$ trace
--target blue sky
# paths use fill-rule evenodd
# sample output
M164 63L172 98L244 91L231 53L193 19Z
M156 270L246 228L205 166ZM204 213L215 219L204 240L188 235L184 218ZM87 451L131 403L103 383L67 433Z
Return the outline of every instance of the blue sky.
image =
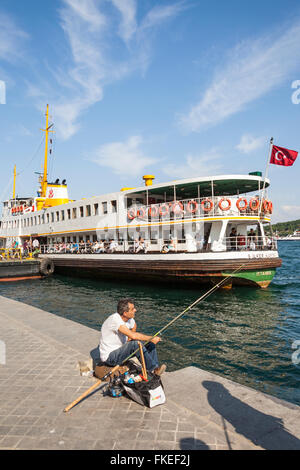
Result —
M76 199L119 190L123 186L141 186L143 174L155 174L157 183L184 177L229 174L246 174L250 171L265 171L270 137L280 146L300 151L300 5L298 0L227 0L212 0L208 2L197 0L160 1L152 0L53 0L47 3L36 0L0 0L0 128L2 185L0 192L2 200L11 195L13 164L18 166L17 192L19 196L32 195L38 188L36 172L40 171L43 158L42 129L47 102L55 126L53 152L49 162L50 179L67 178L70 198ZM274 203L273 222L300 218L299 159L294 165L288 168L271 165L268 172L271 182L270 196ZM3 83L5 83L5 104L3 98Z

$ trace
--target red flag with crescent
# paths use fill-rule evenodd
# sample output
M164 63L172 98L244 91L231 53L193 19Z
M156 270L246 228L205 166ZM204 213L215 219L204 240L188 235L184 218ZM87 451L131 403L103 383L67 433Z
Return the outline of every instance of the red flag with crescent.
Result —
M283 166L292 166L296 159L298 155L298 152L273 145L271 156L270 163Z

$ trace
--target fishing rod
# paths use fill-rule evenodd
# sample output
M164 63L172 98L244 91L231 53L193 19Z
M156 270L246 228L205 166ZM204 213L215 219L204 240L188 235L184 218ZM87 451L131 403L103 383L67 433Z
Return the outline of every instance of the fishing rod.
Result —
M150 342L185 314L195 307L198 304L209 296L216 290L222 286L227 281L231 278L238 272L248 263L244 263L235 270L229 275L227 276L209 290L195 301L188 307L174 318L147 341L143 344L144 346ZM64 409L64 412L67 412L98 387L101 382L104 381L120 368L124 364L138 352L140 351L138 347L134 352L129 355L121 364L114 367L85 392L79 397Z

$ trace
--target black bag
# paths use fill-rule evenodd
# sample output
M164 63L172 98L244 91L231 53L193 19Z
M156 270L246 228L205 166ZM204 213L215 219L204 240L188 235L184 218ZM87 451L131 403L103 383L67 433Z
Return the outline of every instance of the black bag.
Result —
M135 401L140 404L147 407L152 408L158 405L165 403L166 400L163 385L160 376L148 372L148 381L143 380L139 382L129 383L124 381L124 376L122 376L122 384L125 391L128 396Z

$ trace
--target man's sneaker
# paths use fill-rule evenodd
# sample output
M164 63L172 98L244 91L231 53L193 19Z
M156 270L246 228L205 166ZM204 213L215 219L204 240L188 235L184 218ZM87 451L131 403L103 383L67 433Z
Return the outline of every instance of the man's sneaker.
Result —
M154 368L154 373L159 376L161 376L166 370L166 364L163 364L160 366L155 369Z

